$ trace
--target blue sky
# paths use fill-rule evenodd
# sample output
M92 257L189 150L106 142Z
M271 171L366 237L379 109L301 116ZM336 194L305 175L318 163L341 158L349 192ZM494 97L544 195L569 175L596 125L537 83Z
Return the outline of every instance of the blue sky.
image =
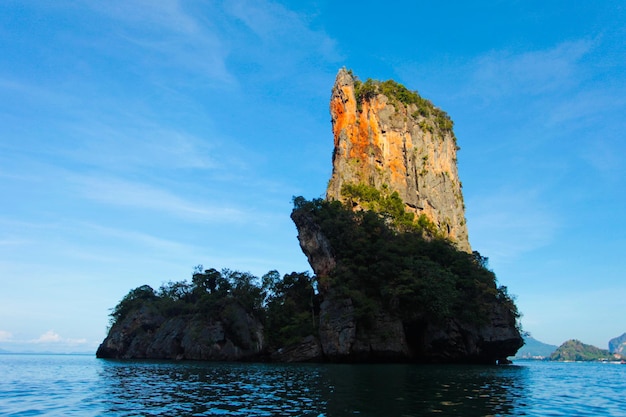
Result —
M623 316L626 291L626 191L626 6L620 1L572 2L560 1L400 1L384 5L378 2L284 1L45 1L5 1L0 4L0 344L2 350L93 351L105 336L109 311L129 290L145 283L157 288L166 281L189 279L195 265L249 271L259 276L275 268L282 273L309 270L289 217L292 196L322 197L331 172L332 137L328 104L337 69L349 67L361 78L393 79L419 92L451 115L460 147L459 166L467 210L470 243L487 258L502 284L516 295L524 328L541 341L558 345L571 337L605 348L609 339L626 332Z

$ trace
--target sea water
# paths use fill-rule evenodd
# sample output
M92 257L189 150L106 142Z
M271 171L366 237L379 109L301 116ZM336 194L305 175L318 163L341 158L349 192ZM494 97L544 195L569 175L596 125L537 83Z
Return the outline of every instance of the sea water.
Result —
M453 416L626 416L626 365L601 363L566 363L522 361L510 366L402 365L276 364L101 360L91 356L69 355L32 355L0 354L0 415L7 416L345 416L418 416L430 415Z

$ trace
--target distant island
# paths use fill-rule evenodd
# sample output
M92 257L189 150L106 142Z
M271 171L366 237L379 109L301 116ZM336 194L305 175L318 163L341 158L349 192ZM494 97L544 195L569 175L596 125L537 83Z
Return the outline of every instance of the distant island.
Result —
M619 355L615 356L607 350L601 349L592 345L585 344L577 340L573 339L565 342L554 351L550 357L550 360L557 361L613 361L622 359Z
M626 332L620 336L612 339L609 342L609 352L613 354L619 354L623 356L621 357L626 357Z
M524 337L524 346L520 348L513 359L523 359L561 361L565 362L596 361L623 361L626 357L626 332L620 336L612 339L608 342L609 350L604 350L592 345L584 344L578 340L572 339L565 342L560 346L544 343L534 338L527 333Z

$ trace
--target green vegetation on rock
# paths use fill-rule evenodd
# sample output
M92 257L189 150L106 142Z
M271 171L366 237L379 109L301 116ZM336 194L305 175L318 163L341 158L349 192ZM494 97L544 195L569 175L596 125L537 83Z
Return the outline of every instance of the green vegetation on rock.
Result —
M344 183L341 190L341 194L347 201L348 207L352 206L359 205L363 208L377 213L386 219L399 231L409 231L418 233L422 233L430 237L441 237L436 226L426 215L422 214L416 220L414 213L405 211L406 204L402 201L397 191L390 192L389 186L383 185L379 191L377 188L361 183L357 184L348 183Z
M418 108L411 114L414 117L433 118L436 126L443 131L452 131L453 127L453 122L446 112L434 106L431 101L420 96L418 92L407 89L405 86L392 80L380 81L368 78L365 82L361 82L358 78L353 75L354 81L354 86L357 108L360 112L364 100L370 100L380 93L386 96L393 102L400 103L407 106L414 105Z
M397 191L391 192L387 186L383 186L380 191L376 188L362 183L357 184L347 183L343 183L341 190L341 195L346 198L349 206L359 205L365 209L374 211L390 219L394 226L404 228L411 228L416 226L414 222L414 214L405 211L405 205Z
M294 210L312 218L329 241L337 262L335 270L327 277L319 277L321 287L331 288L336 297L348 297L354 302L357 315L361 323L365 324L383 310L391 313L408 323L442 322L454 318L466 323L480 325L487 321L489 312L495 303L501 305L512 313L514 317L519 317L515 303L505 287L497 287L495 274L487 268L487 259L476 252L472 254L457 250L451 243L443 239L426 239L415 229L398 230L390 225L385 212L379 213L372 210L354 211L337 201L327 201L320 199L309 201L297 196L294 200ZM361 196L369 196L369 200L377 201L378 195L365 187L357 187L350 190L362 190Z
M319 309L317 297L313 289L313 281L308 273L293 273L285 275L282 279L277 271L270 271L260 279L249 273L224 269L220 272L213 268L202 271L202 266L197 266L191 282L185 281L165 283L156 291L146 284L132 290L111 310L111 326L120 323L134 312L140 309L165 318L182 317L189 321L197 318L208 317L224 321L227 326L236 325L237 321L228 316L234 313L233 305L236 304L264 324L265 340L270 347L278 348L296 342L302 338L315 333L316 322ZM237 335L238 329L233 328L230 335Z
M609 360L611 359L611 355L608 350L604 350L591 345L585 344L577 340L568 340L556 349L556 351L550 356L550 360L557 361L594 361Z

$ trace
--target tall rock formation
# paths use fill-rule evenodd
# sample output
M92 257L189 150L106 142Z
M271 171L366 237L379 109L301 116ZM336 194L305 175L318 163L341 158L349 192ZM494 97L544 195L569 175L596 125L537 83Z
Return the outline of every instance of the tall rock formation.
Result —
M485 260L472 252L468 238L463 199L456 163L457 146L449 116L417 94L392 81L360 81L343 68L338 74L332 91L330 107L334 139L333 170L328 186L326 200L338 200L354 210L373 209L386 204L384 198L397 194L405 212L414 213L420 230L428 235L446 238L456 246L456 255L441 249L439 256L467 265L459 275L449 276L453 266L442 261L439 267L431 269L438 259L432 252L409 253L396 246L390 253L378 249L398 244L393 235L381 237L382 227L366 237L343 227L340 220L328 222L328 214L318 218L315 206L298 200L291 216L297 228L300 245L318 279L321 300L319 318L319 338L322 358L333 361L391 361L504 363L524 344L516 321L517 309L505 289L496 287L495 275L485 269L468 279L460 275L475 268ZM434 300L442 300L456 297L455 315L446 314ZM430 303L442 314L429 316L420 310ZM402 294L412 293L399 308L399 299L388 295L395 292ZM462 313L472 308L480 311L480 320ZM356 236L366 240L346 246ZM416 305L417 314L406 314ZM378 246L369 244L378 240L385 241ZM451 280L455 282L448 287L440 286ZM392 203L397 204L399 199L390 197Z
M505 363L524 344L517 323L520 313L504 287L497 287L494 273L486 268L485 259L470 249L465 222L463 199L456 164L456 144L449 116L415 93L392 81L357 81L348 70L340 70L332 91L331 110L334 137L333 172L325 199L309 201L297 196L291 216L298 230L298 240L316 276L317 295L308 274L279 281L272 273L262 279L264 287L256 286L257 279L249 274L210 269L193 275L192 283L169 283L156 292L147 284L130 291L112 311L113 323L96 356L103 358L148 358L152 359L314 361L361 362L381 361Z
M327 199L346 201L342 188L345 184L365 184L381 190L385 185L391 192L396 191L405 203L407 211L423 216L436 227L438 233L455 243L460 250L471 252L466 224L463 199L456 162L457 144L452 129L452 122L445 113L417 94L392 81L382 83L369 80L363 83L355 79L349 71L342 69L338 72L332 92L330 108L334 138L333 171L327 190Z

